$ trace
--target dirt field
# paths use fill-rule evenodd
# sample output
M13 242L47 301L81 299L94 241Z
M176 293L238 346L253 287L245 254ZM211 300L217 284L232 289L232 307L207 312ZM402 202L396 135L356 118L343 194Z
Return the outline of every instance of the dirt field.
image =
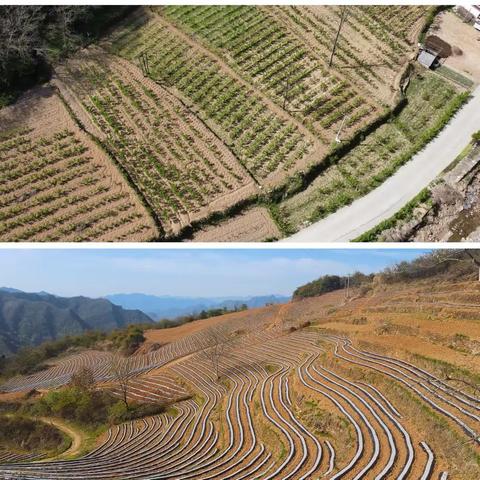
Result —
M433 30L436 35L451 45L453 50L453 54L445 60L445 65L461 73L465 74L476 83L480 83L480 32L473 28L473 26L465 23L456 15L452 12L446 12L441 14Z
M275 305L266 307L228 314L216 317L212 317L204 320L195 321L176 327L156 330L154 329L147 330L144 335L147 343L158 343L163 344L177 341L188 335L202 331L212 326L227 323L231 321L242 322L251 319L265 318L273 321L278 313L280 306Z
M224 221L219 224L202 229L194 234L191 240L202 242L228 242L232 241L249 242L258 242L281 238L281 233L271 217L267 209L262 207L255 207Z
M15 104L0 111L0 163L2 167L0 191L2 196L0 203L0 239L4 241L83 241L87 240L108 241L145 241L157 237L155 224L137 196L105 153L97 146L93 140L80 130L52 88L44 87L33 91Z

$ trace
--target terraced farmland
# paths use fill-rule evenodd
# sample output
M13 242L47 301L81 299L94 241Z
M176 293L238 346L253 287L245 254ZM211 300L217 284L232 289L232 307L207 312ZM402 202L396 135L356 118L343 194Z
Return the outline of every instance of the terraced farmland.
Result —
M1 166L0 183L0 239L4 241L80 241L85 240L114 241L145 241L156 237L156 226L138 197L112 165L110 160L105 154L73 121L59 99L50 88L40 90L19 104L0 110L0 162Z
M32 175L28 169L18 173L22 178L8 176L2 181L9 196L2 208L0 237L7 240L157 240L210 237L196 233L226 219L218 231L223 238L237 240L268 240L282 235L277 228L287 225L293 230L320 209L315 200L309 201L308 210L298 206L302 219L291 218L288 206L279 210L281 218L256 217L262 228L252 233L247 218L258 200L267 204L280 201L277 192L292 193L305 174L316 170L338 146L336 139L349 140L392 108L399 101L401 80L416 51L416 41L429 9L425 7L332 7L169 6L137 8L98 43L80 51L56 66L51 82L69 112L49 110L53 126L70 125L51 134L66 135L75 131L74 144L80 135L83 148L102 158L113 180L108 180L99 164L85 166L79 145L66 150L64 164L49 158L47 165L55 163L55 186L45 182L38 186L37 177L43 180L47 173ZM311 188L325 193L329 205L353 195L339 184L338 173L328 170L334 187ZM373 166L374 175L391 170L390 160L383 157L383 140L371 140L372 155L378 154ZM365 183L352 157L345 157L331 169L347 170L347 182ZM5 155L16 141L23 142L26 136L1 125ZM41 112L42 99L32 95L29 101L39 113L35 123L44 123L46 114ZM28 161L27 151L19 150L15 155ZM366 187L353 186L356 195L362 195ZM227 222L240 211L240 221ZM405 153L405 142L400 142L397 149ZM20 117L29 115L19 104ZM64 172L74 164L77 170ZM32 147L44 154L39 145Z
M376 307L385 302L385 292L371 298L360 298L342 306L342 291L302 302L227 315L223 322L216 320L229 344L228 353L220 358L220 378L215 375L205 350L213 347L208 338L212 322L192 325L191 335L181 326L182 337L175 340L175 332L168 333L173 342L149 354L129 357L135 364L133 395L142 401L151 402L159 395L174 391L180 398L167 413L112 427L91 452L76 460L35 463L20 460L0 465L0 477L64 479L166 478L225 479L309 479L324 476L331 479L390 478L433 479L444 478L472 479L478 476L480 397L467 385L459 386L444 378L431 365L416 360L402 347L383 352L378 340L396 338L387 334L376 336L370 326ZM62 377L69 368L61 370L57 367L3 386L4 390L37 388L40 377L55 386L66 380ZM92 356L99 385L109 385L99 360ZM310 311L316 315L316 325L299 328ZM368 320L358 323L352 322L352 310L367 314ZM471 326L472 335L479 332L476 320ZM404 291L405 302L412 298L412 291ZM368 333L371 343L357 340ZM338 330L343 325L349 328L348 335ZM431 347L446 349L431 341ZM392 297L390 308L398 302ZM415 321L424 328L419 316Z
M315 140L302 125L295 121L285 112L255 90L246 82L219 61L214 54L199 45L155 13L145 10L137 13L136 18L124 27L116 30L111 39L111 51L136 63L141 55L148 55L150 76L161 84L177 92L183 100L196 109L199 115L230 147L239 160L261 184L273 181L271 177L298 168L297 163L305 162L305 158Z
M180 102L167 91L153 82L145 79L138 69L124 61L110 57L102 50L90 49L58 69L56 84L73 109L84 122L88 131L100 138L106 147L139 188L160 221L167 236L212 211L221 210L255 192L253 181L228 149Z
M279 208L279 216L285 224L286 230L293 232L331 213L370 191L381 183L423 146L426 138L443 125L443 119L450 116L448 112L456 110L463 98L454 87L446 83L433 73L426 72L413 80L407 93L408 103L395 118L382 125L369 135L354 148L327 168L303 191L280 203Z

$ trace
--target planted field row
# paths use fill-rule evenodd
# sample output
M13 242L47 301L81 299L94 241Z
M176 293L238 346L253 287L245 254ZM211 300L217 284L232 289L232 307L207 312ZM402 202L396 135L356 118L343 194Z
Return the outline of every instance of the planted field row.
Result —
M311 183L307 189L281 204L280 210L282 216L293 232L305 225L324 217L368 192L380 184L422 147L431 136L460 104L460 98L452 87L433 74L427 73L413 81L407 94L408 103L395 119L382 125L367 137L348 153L323 172Z
M210 53L205 51L186 36L181 34L157 16L144 10L136 19L130 19L129 23L115 31L111 38L112 51L138 64L140 55L145 55L148 59L149 75L169 90L178 94L198 113L229 146L237 158L260 183L264 183L271 179L272 175L283 176L298 169L309 152L313 139L282 111L269 104L263 97L255 92L251 87L222 66Z
M289 334L258 333L244 336L220 360L220 381L216 377L207 356L201 351L175 362L163 372L182 379L196 395L193 399L178 403L174 411L112 428L103 444L81 459L65 462L21 463L0 466L0 476L17 475L23 478L104 479L124 478L175 479L307 479L322 476L331 479L377 478L422 479L447 478L444 458L438 457L430 440L438 446L433 437L427 442L419 429L419 423L405 417L389 398L390 394L367 382L349 378L350 366L376 372L389 381L400 384L422 403L432 408L465 436L475 438L480 399L448 385L430 373L404 361L358 349L346 338L300 330ZM306 418L312 400L342 419L342 429L349 432L351 440L345 443L329 426L317 427ZM336 360L333 368L326 358L331 352Z
M281 233L269 214L268 208L260 207L254 207L231 219L226 220L217 225L208 226L195 233L192 240L206 242L217 242L240 241L250 242L271 241L271 240L281 238Z
M84 368L88 368L92 370L96 382L104 382L111 381L114 376L112 372L112 360L113 356L111 352L89 350L80 353L68 356L59 360L56 365L27 376L21 376L15 377L3 383L0 387L0 392L10 392L25 391L36 389L55 388L69 383L73 374ZM123 361L128 362L128 369L132 378L160 367L186 355L190 354L208 346L209 343L204 331L181 338L177 341L171 342L159 349L150 353L128 357Z
M125 62L110 57L103 51L93 49L70 61L63 69L58 69L61 90L66 91L66 98L76 98L81 106L72 105L73 110L84 109L77 112L79 116L87 114L88 128L99 136L104 144L142 193L161 222L167 236L193 221L204 217L213 210L226 208L254 191L252 180L228 149L174 97L153 82L143 78L139 70Z
M403 13L396 17L403 19L389 26L391 14L387 14L376 7L366 7L293 6L272 8L272 14L296 35L305 45L309 45L316 58L324 65L330 61L333 45L338 32L339 34L334 54L331 71L351 85L355 86L368 98L373 98L384 104L391 104L398 90L398 75L414 51L414 43L405 38L406 34L412 37L426 13L426 8L405 6ZM338 30L342 16L345 20L339 33ZM355 119L356 114L354 113L348 116ZM372 106L364 105L364 109ZM382 27L377 26L381 23Z
M154 225L138 199L101 150L81 132L69 117L59 99L49 90L46 98L33 102L27 100L24 105L3 110L0 122L2 133L0 139L0 195L0 239L7 241L24 241L147 240L155 236ZM18 127L17 108L32 108L35 112L26 125Z
M350 118L350 131L354 130L372 114L376 114L376 107L360 95L353 82L345 82L343 76L327 68L327 56L316 57L311 54L307 45L298 39L280 22L275 19L275 9L244 6L214 6L206 7L168 6L160 9L167 19L174 22L197 39L202 41L248 81L271 97L279 107L283 107L310 127L312 131L327 143L332 141L344 117Z
M156 403L167 404L177 402L184 399L190 395L188 391L178 384L176 380L169 376L164 374L151 375L136 377L129 381L128 387L127 398L132 401L146 403ZM121 389L115 385L110 391L117 397L122 398L123 396Z
M0 449L0 464L29 461L38 460L41 458L41 455L35 454L18 454L4 449Z

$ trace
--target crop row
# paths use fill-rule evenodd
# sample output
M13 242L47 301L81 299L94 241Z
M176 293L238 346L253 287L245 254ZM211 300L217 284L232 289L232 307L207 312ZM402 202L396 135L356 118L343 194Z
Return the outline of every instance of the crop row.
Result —
M112 428L104 442L79 460L4 465L0 466L0 476L17 475L25 479L36 478L114 479L120 476L126 479L256 479L307 479L323 475L332 480L342 478L425 478L448 477L434 451L402 415L385 393L373 385L348 379L340 365L326 366L325 357L329 350L344 365L374 371L409 390L412 394L465 431L468 436L478 434L473 430L480 407L480 399L450 387L428 372L401 360L356 349L348 339L302 330L287 334L258 332L258 325L249 325L256 330L239 338L220 361L220 381L214 373L207 357L201 350L188 354L186 349L178 351L178 360L167 370L197 393L196 398L177 403L176 414L169 413ZM310 398L344 418L343 427L352 434L349 444L342 444L335 435L312 428L303 418ZM169 384L167 378L141 375L135 385L136 393L146 401L151 401L151 387L166 390ZM149 364L153 354L147 353L148 361L134 359L139 364ZM212 348L207 336L200 334L206 348ZM248 323L236 327L248 328Z
M184 217L195 218L205 215L211 203L227 194L232 193L251 182L248 176L228 150L178 101L152 82L145 80L136 69L124 67L120 64L102 62L93 54L86 53L81 59L73 60L66 66L66 74L69 79L64 86L73 90L93 122L105 136L104 142L110 152L128 173L157 215L167 233L185 222Z
M144 25L135 29L120 30L113 35L113 51L133 61L143 54L148 55L150 76L156 80L161 82L168 88L174 87L188 103L192 103L200 116L212 124L215 130L224 139L236 156L255 178L261 181L279 170L289 171L295 168L297 163L309 152L309 141L296 125L273 111L264 100L241 81L222 69L216 61L196 47L188 44L185 40L156 17L144 18Z
M408 94L408 104L393 121L387 122L365 138L362 142L325 171L304 191L283 203L281 209L294 231L306 221L312 221L325 216L358 197L365 194L379 184L407 159L424 143L426 134L437 127L445 115L458 105L458 99L453 88L434 75L427 74L422 78L414 80Z
M86 144L70 130L63 130L51 135L42 137L31 137L31 130L25 130L20 134L16 133L9 139L5 138L0 143L0 163L2 170L0 177L0 237L5 240L60 240L64 239L83 240L100 239L105 235L109 236L119 228L132 225L138 234L148 227L135 223L143 217L137 210L128 191L124 191L107 178L102 178L105 167L91 157L92 153Z
M342 120L344 116L355 115L354 110L367 102L352 88L343 89L342 94L352 100L339 115L326 118L328 113L315 108L315 101L320 98L329 111L333 111L338 103L335 87L339 82L338 77L326 68L326 56L320 60L309 53L308 48L271 14L257 7L240 6L208 7L195 7L169 6L161 9L165 16L186 31L200 39L241 75L268 95L281 107L285 106L287 110L310 126L322 138L326 135L322 130L327 130Z

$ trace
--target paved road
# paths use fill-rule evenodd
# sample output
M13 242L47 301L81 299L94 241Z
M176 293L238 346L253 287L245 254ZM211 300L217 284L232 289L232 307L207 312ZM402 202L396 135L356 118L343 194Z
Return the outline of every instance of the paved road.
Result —
M472 99L462 108L437 137L392 176L376 189L345 207L289 237L283 240L289 242L334 242L349 241L374 227L380 222L392 216L415 196L442 172L462 151L471 139L471 134L480 129L480 86L474 90Z

